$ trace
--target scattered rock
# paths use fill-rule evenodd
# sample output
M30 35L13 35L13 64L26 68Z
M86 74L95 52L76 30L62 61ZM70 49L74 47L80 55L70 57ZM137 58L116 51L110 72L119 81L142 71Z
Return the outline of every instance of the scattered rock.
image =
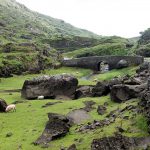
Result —
M141 79L133 77L132 77L129 79L124 81L124 84L133 85L139 85L143 83L143 81Z
M94 105L97 103L93 101L84 101L85 107L83 108L81 108L87 112L89 112L93 110L94 109L93 106Z
M121 84L119 85L114 85L112 88L110 93L111 99L112 100L119 103L126 101L130 99L139 97L141 92L146 88L146 84L138 85L129 85Z
M128 120L129 120L129 116L123 116L123 119Z
M104 106L108 106L109 105L108 102L104 102Z
M22 100L17 100L19 101L15 101L11 104L17 104L22 103L26 103L28 101Z
M79 87L76 92L75 97L75 99L86 97L91 97L92 95L92 90L94 86L79 86Z
M0 21L0 26L5 27L6 25L4 22Z
M11 132L10 132L6 134L6 137L10 137L14 134Z
M43 95L46 98L54 98L59 95L66 96L72 99L73 99L75 95L74 96L78 83L78 79L70 75L64 74L63 75L49 76L43 76L36 78L35 78L31 80L26 80L22 88L21 94L23 98L28 99L36 99L39 95Z
M125 132L125 130L121 127L117 127L118 131L121 133Z
M32 40L32 37L29 35L21 35L20 38L25 39Z
M127 110L129 111L132 110L137 109L137 106L131 105L129 105L127 106L121 110L119 111L122 112L123 112Z
M137 68L136 73L138 73L138 74L144 71L146 71L150 70L150 62L144 62L144 63L140 65L138 69Z
M145 139L147 138L132 138L120 135L121 134L118 134L112 137L106 137L99 139L94 139L91 145L91 150L128 150L130 149L135 150L139 148L142 148L146 144L148 145L146 140ZM150 139L149 137L147 140Z
M77 150L76 146L77 145L73 144L66 150Z
M105 106L101 105L99 105L97 109L98 114L100 115L104 115L107 109Z
M150 132L150 79L149 79L147 84L147 88L141 95L141 103L140 101L139 105L142 106L143 110L143 112L147 118L148 128L149 134Z
M111 118L106 118L103 120L99 120L101 121L94 120L93 122L89 122L89 123L85 125L81 125L79 129L77 130L80 132L86 132L90 130L93 130L97 128L102 128L102 127L110 125L110 124L115 122L115 116L114 118L110 117Z
M109 86L107 82L98 82L94 88L92 90L92 95L96 97L96 96L100 96L107 95L110 91L110 90Z
M46 144L50 142L51 141L64 136L69 132L70 125L69 122L69 118L68 120L65 116L53 113L48 113L48 116L49 120L46 125L45 129L42 134L34 143L36 145L42 144Z
M0 112L5 112L7 105L6 101L2 99L0 99Z
M48 107L59 103L63 103L61 101L59 102L49 102L42 106L43 108Z

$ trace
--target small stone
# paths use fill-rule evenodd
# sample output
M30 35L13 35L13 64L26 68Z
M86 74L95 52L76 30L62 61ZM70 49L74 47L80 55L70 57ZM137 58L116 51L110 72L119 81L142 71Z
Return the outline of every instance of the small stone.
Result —
M80 138L79 141L79 143L82 143L83 139L84 138Z
M126 131L121 127L117 127L119 132L123 133L124 132Z
M73 144L66 150L77 150L76 146L77 145Z
M6 137L10 137L14 134L11 132L10 132L6 134Z

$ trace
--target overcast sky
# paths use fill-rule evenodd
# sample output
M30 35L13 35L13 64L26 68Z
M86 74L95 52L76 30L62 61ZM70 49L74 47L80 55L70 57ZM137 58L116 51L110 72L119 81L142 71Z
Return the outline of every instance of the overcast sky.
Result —
M67 22L77 27L89 30L90 31L94 32L100 35L105 35L107 36L112 35L116 35L124 37L132 37L139 36L139 32L144 30L150 27L150 18L149 20L150 12L150 0L16 0L19 2L24 4L29 8L33 10L50 16L55 18L62 19L66 22Z

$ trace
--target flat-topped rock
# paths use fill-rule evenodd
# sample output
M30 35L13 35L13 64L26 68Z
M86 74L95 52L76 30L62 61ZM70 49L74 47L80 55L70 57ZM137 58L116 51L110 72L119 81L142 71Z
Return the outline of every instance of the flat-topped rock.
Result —
M67 116L57 114L55 113L48 113L48 115L49 121L48 121L42 134L34 143L35 145L39 145L39 144L43 145L44 144L46 145L53 140L54 140L61 137L65 136L69 131L70 126L69 121L66 117Z
M77 88L78 82L77 78L74 77L74 76L66 74L61 74L63 75L47 76L42 76L35 78L34 78L31 80L26 80L23 85L21 93L21 96L26 99L37 99L37 97L41 95L45 97L43 98L56 98L56 97L61 95L72 99L74 98L74 95Z

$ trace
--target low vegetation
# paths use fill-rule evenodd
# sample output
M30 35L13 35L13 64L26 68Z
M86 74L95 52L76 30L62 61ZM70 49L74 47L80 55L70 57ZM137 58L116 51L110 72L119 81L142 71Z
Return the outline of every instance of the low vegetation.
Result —
M21 89L23 84L26 79L33 79L31 78L36 77L42 75L53 75L65 73L71 74L78 78L79 82L79 85L94 85L97 83L93 80L95 79L98 79L99 81L108 80L109 80L117 76L124 76L128 74L128 75L132 75L135 74L136 67L131 67L118 70L116 69L115 71L115 69L111 71L107 72L103 74L98 74L92 75L93 73L93 71L89 69L74 68L68 67L62 67L58 69L45 70L40 74L36 74L18 75L20 76L14 75L13 77L7 78L1 78L0 83L0 90L6 90ZM87 81L86 77L90 75L91 73L91 76Z
M46 114L49 112L64 114L66 114L72 110L83 107L83 101L91 100L96 102L95 108L98 105L102 105L104 102L108 102L109 104L108 110L106 114L102 116L98 115L95 109L90 113L91 119L87 121L100 120L104 118L111 110L115 110L118 106L123 108L128 105L131 104L137 105L138 100L132 100L129 102L122 104L122 105L114 103L110 101L109 96L98 98L88 98L80 99L73 101L62 101L62 103L51 106L46 108L42 108L41 106L48 102L55 101L53 100L46 100L42 101L38 100L32 101L25 101L25 103L16 104L17 108L17 113L6 113L8 114L1 113L0 116L1 120L0 124L1 128L0 136L1 142L0 149L6 150L7 149L11 149L13 144L13 149L17 149L20 147L23 149L36 149L38 150L43 149L39 146L35 146L32 144L42 132L46 123L48 119ZM114 132L117 131L116 127L120 125L122 121L122 127L127 131L123 134L130 136L142 137L147 135L145 128L143 129L140 124L144 123L142 117L136 125L132 125L134 121L136 124L136 119L132 119L126 120L117 119L116 122L106 127L91 131L87 133L81 133L76 131L77 126L76 125L72 127L66 137L57 140L52 142L50 148L54 150L58 150L61 147L67 147L74 143L76 144L78 149L90 149L90 145L92 141L92 139L96 138L100 138L100 137L113 135ZM7 103L11 103L17 100L22 100L19 93L13 93L11 96L7 93L1 93L1 98L5 98L7 101ZM12 133L12 137L6 137L6 134L10 132ZM127 115L128 113L131 119L133 113L126 112ZM81 138L81 143L78 140ZM77 141L74 139L79 139L77 140Z
M39 146L34 146L32 143L40 136L44 128L45 124L48 120L47 113L51 112L65 115L72 110L85 107L83 101L93 101L97 103L94 106L96 109L98 105L103 105L106 101L108 104L107 111L104 115L100 116L94 108L90 113L91 118L83 123L91 122L94 120L101 120L105 118L111 111L118 108L122 109L129 105L137 105L139 101L138 99L133 99L127 102L120 104L115 103L111 101L109 95L107 96L95 98L83 98L76 100L55 100L56 101L63 102L44 108L41 107L48 102L53 102L54 100L47 99L48 100L39 100L29 101L25 100L21 97L19 92L14 92L4 91L2 90L20 89L25 79L29 79L34 77L38 75L26 75L24 76L16 76L9 78L2 78L0 84L0 92L1 98L5 99L9 105L10 104L16 101L20 101L21 103L16 104L17 112L13 113L1 113L0 116L1 119L0 124L1 129L0 136L0 149L5 150L12 149L12 144L14 149L19 149L19 148L31 150L37 148L35 149L39 150L43 148ZM121 126L125 131L123 135L140 137L148 135L147 130L147 126L145 118L141 115L137 115L137 117L133 118L133 112L125 111L123 116L129 115L129 120L125 120L121 118L117 118L116 121L108 126L94 130L89 131L88 134L79 132L75 129L80 127L77 125L72 126L69 133L64 137L50 143L50 149L57 150L63 147L67 147L74 143L75 143L79 150L84 149L89 150L92 139L113 135L117 131L116 127ZM87 69L71 68L61 67L63 68L52 70L44 70L43 74L53 75L63 73L69 73L74 75L80 79L79 84L83 84L83 81L86 85L89 81L81 79L83 77L88 75L93 72ZM112 78L117 75L123 76L127 73L131 75L135 72L135 67L131 67L119 71L115 70L102 74L95 76L100 80L108 80ZM95 84L92 80L94 79L91 77L90 82ZM11 133L11 137L6 137L9 133Z
M93 71L89 69L74 68L68 67L61 67L62 56L71 58L91 56L114 55L135 55L150 56L150 29L148 29L142 33L140 38L127 39L115 36L109 37L103 37L82 29L77 28L61 20L46 16L30 10L23 5L18 3L14 0L0 0L0 80L0 98L5 99L8 104L19 102L16 104L17 112L11 113L0 113L0 150L20 149L29 150L40 150L44 148L40 146L34 146L33 143L41 134L48 120L47 113L52 112L50 113L66 114L75 109L84 108L84 101L95 101L94 109L90 112L90 119L81 123L84 125L95 120L103 120L112 111L118 109L122 109L130 105L138 106L139 99L132 99L124 103L119 104L110 100L110 96L81 98L77 100L54 100L50 99L44 100L36 100L30 101L26 100L21 97L20 90L25 80L44 75L53 75L66 73L76 76L80 85L95 85L99 81L110 80L115 77L121 77L127 75L127 74L131 76L135 74L137 68L133 66L131 67L118 70L113 70L100 74L93 74ZM106 126L89 131L88 134L84 132L82 133L77 131L81 125L74 125L70 128L70 132L64 137L51 142L50 145L50 149L55 150L62 148L68 147L75 142L78 150L89 150L92 140L96 138L106 137L114 134L119 129L116 127L120 127L124 129L123 135L130 136L141 137L148 136L148 130L147 121L143 114L136 114L130 110L126 110L114 122ZM97 110L98 105L103 105L107 102L107 112L103 115L98 115ZM49 102L62 102L43 108L42 106ZM128 116L128 119L123 119L124 116Z
M99 44L93 47L88 47L80 49L74 50L73 52L69 52L64 54L65 57L81 57L94 56L113 55L127 55L131 54L132 46L133 48L134 44L131 40L129 40L119 37L114 36L112 37L104 37L99 40Z

